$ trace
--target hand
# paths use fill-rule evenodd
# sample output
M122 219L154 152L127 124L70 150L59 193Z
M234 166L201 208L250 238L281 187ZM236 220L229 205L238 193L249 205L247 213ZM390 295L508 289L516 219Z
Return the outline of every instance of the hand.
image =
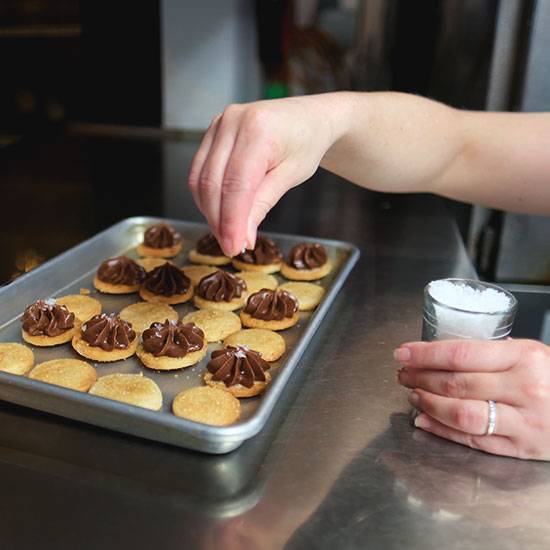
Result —
M550 460L550 348L537 341L509 339L502 341L451 340L447 341L406 343L393 352L396 359L405 366L398 373L399 383L414 390L409 395L409 402L420 411L415 421L417 427L452 441L491 453L527 459ZM485 435L488 423L488 399L496 402L496 428L493 435Z
M336 125L330 123L331 103L338 103L337 94L265 101L242 105L231 105L212 121L193 160L189 175L189 186L196 202L227 256L238 254L244 247L253 248L258 225L287 190L305 181L314 173L326 151L336 138Z

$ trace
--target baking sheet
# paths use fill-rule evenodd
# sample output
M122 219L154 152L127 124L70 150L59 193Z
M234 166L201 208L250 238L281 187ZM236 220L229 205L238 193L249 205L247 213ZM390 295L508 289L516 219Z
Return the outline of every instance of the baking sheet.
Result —
M100 376L117 372L142 373L156 381L163 394L163 408L158 412L43 383L23 377L0 372L0 399L130 434L210 453L223 453L231 451L262 429L300 358L337 293L359 256L357 248L349 243L274 233L264 233L274 239L285 255L298 242L308 240L322 243L334 265L333 271L319 283L327 290L323 300L314 312L301 312L298 324L282 333L288 349L280 360L271 364L272 382L264 395L242 400L242 416L238 423L225 427L209 426L176 417L171 412L172 399L181 391L202 384L202 378L211 352L222 344L210 344L206 358L197 365L179 371L159 372L144 368L136 357L112 363L93 363ZM102 301L104 313L116 312L140 299L138 295L107 295L96 292L91 284L99 264L105 259L124 254L137 259L135 248L142 240L144 230L151 224L164 220L181 233L184 240L183 250L173 261L180 266L189 264L187 254L201 235L208 231L207 225L157 218L135 217L124 220L0 289L0 342L20 342L20 317L26 306L38 299L79 293L81 288L89 288L92 296ZM47 348L32 347L37 363L57 358L78 356L69 344ZM190 303L173 306L181 318L194 308ZM277 274L281 282L286 280Z

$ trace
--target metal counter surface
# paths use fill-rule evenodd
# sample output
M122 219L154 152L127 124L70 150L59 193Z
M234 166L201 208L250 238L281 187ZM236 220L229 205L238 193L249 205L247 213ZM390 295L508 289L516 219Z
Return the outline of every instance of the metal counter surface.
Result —
M216 457L165 446L0 403L0 528L2 549L51 548L87 548L310 549L370 548L469 549L550 548L550 465L491 456L425 434L412 428L405 391L396 384L396 366L391 353L399 343L419 338L423 287L430 279L474 274L454 225L440 200L426 196L387 196L366 192L321 171L309 182L287 194L266 221L264 229L348 240L361 247L361 258L302 359L304 366L293 376L280 413L272 417L265 430L232 454ZM163 215L199 220L181 179L194 147L167 143L162 152ZM124 211L124 215L158 213Z

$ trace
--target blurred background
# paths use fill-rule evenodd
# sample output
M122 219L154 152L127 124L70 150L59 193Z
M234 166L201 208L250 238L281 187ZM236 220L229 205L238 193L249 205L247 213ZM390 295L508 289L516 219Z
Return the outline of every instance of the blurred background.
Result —
M201 135L213 116L230 103L344 89L363 90L394 90L422 94L461 108L497 110L550 110L550 0L200 0L144 0L140 2L89 0L3 0L0 4L0 184L2 215L0 219L0 283L4 283L125 216L144 214L200 219L186 190L186 172ZM541 286L550 283L549 218L505 214L447 201L448 206L481 277L503 283ZM385 208L392 208L393 197L380 197ZM285 202L285 210L299 207L299 203ZM272 216L284 216L280 207Z

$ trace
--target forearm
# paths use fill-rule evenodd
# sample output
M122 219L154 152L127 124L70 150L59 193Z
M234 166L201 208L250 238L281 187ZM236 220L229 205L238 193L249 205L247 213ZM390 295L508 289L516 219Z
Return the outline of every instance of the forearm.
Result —
M333 143L322 160L322 166L362 186L385 192L432 192L462 201L521 212L550 213L550 114L491 113L459 111L433 101L411 95L392 93L337 93L326 96L328 117L333 131Z

